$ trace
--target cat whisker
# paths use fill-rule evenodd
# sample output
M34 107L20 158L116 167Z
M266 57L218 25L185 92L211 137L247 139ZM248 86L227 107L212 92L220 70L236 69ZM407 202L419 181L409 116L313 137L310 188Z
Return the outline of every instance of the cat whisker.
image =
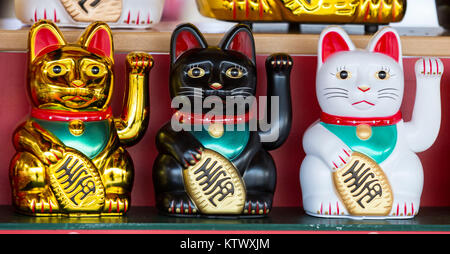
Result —
M394 97L390 96L379 96L378 99L386 98L387 99L398 100Z
M348 95L348 92L327 92L329 93L325 93L324 96L336 94L334 95Z
M386 93L381 93L378 95L392 95L398 97L399 97L399 95L394 93L384 92Z
M394 91L398 91L398 89L394 88L385 88L377 91L378 92L386 91L390 90Z
M330 88L326 88L322 90L341 90L347 92L348 92L348 90L343 88L336 87L332 87Z
M232 96L254 96L254 94L248 93L232 93L228 95Z
M348 98L348 96L336 95L335 96L331 96L325 98L327 99L338 98Z
M252 95L252 93L244 91L239 91L235 92L232 92L231 95L244 94L248 95Z
M235 88L229 91L242 90L251 90L254 88L246 87L237 87L239 88Z

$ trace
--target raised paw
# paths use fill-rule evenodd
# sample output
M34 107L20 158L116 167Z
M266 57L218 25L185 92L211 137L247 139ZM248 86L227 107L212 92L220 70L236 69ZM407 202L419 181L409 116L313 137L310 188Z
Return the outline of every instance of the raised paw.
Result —
M442 75L444 70L444 66L442 61L438 58L422 58L417 61L415 65L415 69L416 75L419 78L440 78Z
M273 54L266 59L266 69L272 71L276 73L284 73L289 74L291 70L293 65L293 61L291 57L289 55L281 53L276 53L278 54Z
M103 211L106 214L110 214L125 213L129 210L130 202L129 203L129 198L121 195L113 194L107 194Z
M132 74L140 74L142 75L150 70L153 66L153 59L151 55L143 52L132 52L127 55L127 64L131 70Z

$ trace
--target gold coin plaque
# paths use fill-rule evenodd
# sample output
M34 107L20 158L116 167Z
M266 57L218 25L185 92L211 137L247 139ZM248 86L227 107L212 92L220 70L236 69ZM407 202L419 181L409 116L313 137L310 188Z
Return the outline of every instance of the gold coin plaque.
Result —
M373 160L367 156L361 153L353 152L349 162L345 166L340 168L332 174L335 187L348 211L351 215L360 216L384 216L388 215L392 207L393 201L393 194L388 180L381 167Z
M54 164L49 167L51 187L62 209L72 212L98 212L104 207L105 191L100 177L94 164L84 156L73 150L65 151L64 157Z
M246 196L246 191L244 183L238 171L230 161L220 154L209 149L205 149L202 154L202 158L194 165L187 168L183 172L186 191L201 213L206 214L238 214L242 213L245 204Z

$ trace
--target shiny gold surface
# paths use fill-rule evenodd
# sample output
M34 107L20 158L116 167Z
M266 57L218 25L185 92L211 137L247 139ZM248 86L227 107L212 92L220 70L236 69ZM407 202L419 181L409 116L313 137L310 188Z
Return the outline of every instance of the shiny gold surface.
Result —
M96 212L103 208L105 199L104 188L96 167L93 165L91 161L77 151L66 148L64 155L58 162L48 167L50 182L51 187L62 210L69 212Z
M239 173L232 163L220 154L208 149L204 149L200 160L194 165L183 170L183 176L185 183L185 187L188 194L202 214L238 214L242 213L245 204L246 196L246 192L244 183Z
M77 119L69 122L69 130L71 134L75 136L79 136L83 134L85 129L84 121Z
M121 116L119 119L115 119L116 127L122 144L129 146L138 142L145 132L148 125L149 111L148 84L148 73L153 66L153 60L151 56L145 53L136 52L128 54L126 62L129 70L128 95L124 102L124 108Z
M112 33L106 24L97 22L88 27L76 44L68 44L57 27L52 22L40 21L31 28L29 36L29 66L28 70L29 92L34 109L70 116L72 120L61 120L52 122L52 115L48 116L45 123L49 125L64 126L57 129L62 136L57 136L41 126L35 118L29 118L14 131L13 142L17 153L12 160L10 166L10 178L13 204L18 212L35 216L101 216L122 215L129 210L134 171L132 160L125 147L136 143L143 135L147 127L149 113L148 88L148 75L153 62L150 55L143 53L130 53L127 58L129 81L125 105L120 119L105 117L104 113L110 106L113 88L113 47L111 43L111 51L103 55L90 52L87 46L95 33L104 28L112 42ZM64 144L60 139L80 141L89 128L105 128L105 139L100 151L91 158L79 151ZM56 51L34 55L34 40L39 29L50 31L61 44ZM88 116L94 116L93 120L88 120ZM85 138L83 142L93 142ZM98 144L83 144L94 146Z
M403 18L406 7L406 0L196 0L200 11L202 15L222 20L235 21L252 21L250 22L267 21L301 22L310 23L376 23L383 24L391 22L398 22Z
M345 206L351 215L360 216L383 216L388 215L392 207L394 197L387 177L379 165L369 157L361 153L353 152L349 162L344 166L333 172L333 178L334 184L339 195Z

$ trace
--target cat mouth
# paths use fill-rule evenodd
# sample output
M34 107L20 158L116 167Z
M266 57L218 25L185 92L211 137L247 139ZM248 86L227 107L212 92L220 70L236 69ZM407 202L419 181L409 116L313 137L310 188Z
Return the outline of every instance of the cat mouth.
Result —
M67 96L63 97L64 102L65 101L80 102L86 102L90 100L90 98L88 98L81 96L77 95L75 96Z
M351 104L354 106L354 105L358 105L363 103L367 104L371 106L374 106L375 104L365 100L360 100L362 101L359 101Z
M66 106L72 108L82 108L88 106L98 99L94 96L95 97L90 96L74 95L67 95L62 97L61 98L61 102Z

